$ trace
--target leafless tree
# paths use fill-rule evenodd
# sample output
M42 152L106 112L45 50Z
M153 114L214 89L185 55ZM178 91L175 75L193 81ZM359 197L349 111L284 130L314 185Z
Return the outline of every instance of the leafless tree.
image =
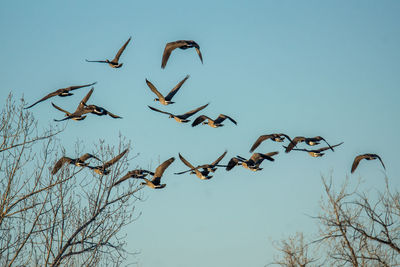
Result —
M39 133L38 124L31 113L23 109L24 101L17 105L10 95L1 113L0 133L2 140L0 147L0 266L72 266L119 265L129 253L124 249L126 237L119 233L123 227L136 219L134 202L141 197L137 183L134 179L116 187L111 186L124 174L128 167L128 154L112 166L110 175L97 175L89 169L67 164L55 175L50 174L54 164L64 153L58 137L63 130L50 125L48 130ZM120 136L118 147L108 146L102 140L91 153L106 162L131 145ZM78 144L74 152L79 156L84 148Z
M279 262L281 266L307 266L296 263L293 265L291 258L283 255L287 255L288 247L291 254L301 259L298 253L293 253L297 248L318 247L323 252L318 260L329 266L400 266L400 195L398 191L391 190L388 179L385 178L385 190L366 193L360 190L360 183L351 191L348 177L338 191L334 190L332 179L323 179L325 197L321 203L321 213L315 217L320 228L319 237L305 245L302 238L297 240L290 238L282 243L287 246L281 246L279 250L283 261Z

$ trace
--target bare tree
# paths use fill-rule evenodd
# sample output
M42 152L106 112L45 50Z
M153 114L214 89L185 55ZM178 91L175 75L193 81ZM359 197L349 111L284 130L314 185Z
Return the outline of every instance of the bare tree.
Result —
M383 192L377 191L376 194L362 192L359 184L351 191L348 178L337 192L333 186L332 179L322 179L326 197L321 203L321 214L315 217L320 228L319 237L308 244L304 244L303 240L290 238L282 243L290 245L280 247L279 251L284 260L279 262L283 266L304 266L297 263L293 265L293 260L286 256L288 249L282 249L288 247L291 254L299 258L298 254L293 253L294 249L298 247L306 248L310 246L319 247L322 254L319 260L330 266L400 266L400 195L398 191L391 191L387 177L385 180L385 187Z
M0 148L0 266L72 266L119 265L129 253L124 249L126 237L119 233L122 228L136 219L134 215L134 202L141 197L138 191L142 188L133 179L117 187L112 186L124 173L128 167L128 154L111 166L109 175L97 175L89 169L67 164L55 175L50 174L54 164L64 153L58 137L63 130L50 125L49 129L39 133L37 122L30 112L23 110L24 101L17 106L10 95L1 114L0 134L3 141ZM131 146L126 140L120 137L118 147L112 147L100 141L92 153L105 162L111 159L119 152ZM78 143L75 150L75 155L80 155L83 149Z

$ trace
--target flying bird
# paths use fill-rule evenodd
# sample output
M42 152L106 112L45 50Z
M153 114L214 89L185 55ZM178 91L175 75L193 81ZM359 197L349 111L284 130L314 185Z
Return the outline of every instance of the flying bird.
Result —
M271 152L263 154L259 153L253 153L253 154L250 159L246 159L240 156L233 157L228 163L226 170L229 171L237 165L242 165L243 167L252 171L259 171L263 169L259 167L264 160L274 161L274 158L271 157L273 156L279 153L280 152L274 151L276 152Z
M94 83L84 85L72 86L66 88L62 88L50 93L41 99L29 106L23 109L28 109L43 101L44 101L52 97L57 96L64 97L73 95L74 94L69 91L71 91L85 87L91 86L97 83L98 82L94 82Z
M53 175L57 173L62 166L66 163L72 164L79 167L84 167L88 166L88 163L85 163L85 161L91 158L96 158L94 159L101 161L97 157L91 154L87 153L82 156L78 158L73 159L65 156L60 158L55 164L51 173L53 174Z
M90 97L93 92L94 88L91 88L91 89L87 94L81 101L78 106L75 112L71 113L57 106L53 103L52 104L55 108L65 113L66 118L59 120L54 120L57 121L62 121L70 119L75 120L82 120L86 118L86 116L82 116L87 113L85 109L86 102L88 101Z
M292 142L291 138L287 135L282 133L272 133L274 134L262 135L260 136L251 147L250 152L252 152L264 141L270 139L273 141L278 142L283 142L285 138Z
M203 63L202 55L200 51L200 47L195 41L191 40L178 40L178 41L167 43L164 50L162 60L161 68L164 69L166 65L171 53L174 49L179 48L185 50L189 48L195 48L197 53L198 54L201 61Z
M123 118L121 117L116 115L103 108L96 105L88 105L84 104L84 110L85 114L87 113L91 113L99 116L108 115L113 118Z
M330 145L323 137L319 136L307 138L302 136L296 136L288 146L285 152L287 153L291 151L297 144L301 142L305 142L307 145L312 146L320 144L320 141L324 141L329 147L333 152L334 150L332 146L330 146Z
M315 157L321 157L326 153L320 153L329 149L331 149L332 151L333 148L338 146L344 143L342 142L340 143L332 146L326 147L325 147L317 149L310 150L306 149L298 149L294 148L291 150L299 151L303 151L308 152L310 156ZM288 147L284 146L283 146L287 151L288 149Z
M167 105L175 103L176 102L171 101L174 96L178 91L184 83L190 76L188 74L184 79L177 84L168 94L164 97L151 82L146 79L146 82L148 86L153 93L157 95L158 98L155 98L154 101L158 101L163 105Z
M128 171L128 173L115 183L114 184L113 186L115 186L126 180L130 178L135 178L140 179L145 178L148 174L153 175L154 175L154 173L150 171L141 169L135 169L137 170Z
M151 188L156 189L160 189L165 187L167 185L165 184L161 184L161 178L164 172L175 159L176 158L172 157L171 158L165 161L160 165L157 167L153 176L152 180L150 180L146 178L139 178L142 179L146 182L141 183L141 185L145 185Z
M122 67L123 63L119 63L119 60L121 55L124 51L131 39L131 36L119 50L116 55L111 61L107 59L104 61L100 61L102 60L97 61L87 60L86 58L86 62L90 62L105 63L109 64L110 67L114 68L118 68Z
M95 172L100 175L108 175L110 172L111 171L107 169L109 168L118 161L125 155L128 150L129 149L125 149L125 150L115 157L109 161L104 163L104 164L97 166L88 166L90 165L86 166L91 169Z
M385 166L380 156L376 154L372 154L366 153L368 154L364 154L356 156L353 162L351 170L351 173L353 173L356 169L359 164L359 162L363 159L369 160L373 160L378 159L381 163L384 169L386 170Z
M201 115L194 120L192 124L192 127L199 125L201 123L204 125L208 124L210 126L214 128L216 128L224 126L225 125L221 123L227 119L228 119L237 126L237 122L235 120L228 116L223 114L221 114L214 120L213 120L207 116L203 115ZM206 120L208 121L205 121Z
M208 104L204 105L195 109L185 113L186 114L179 115L175 115L171 113L159 110L153 107L149 106L148 106L151 110L165 114L169 115L169 118L174 118L177 122L182 123L186 123L190 121L190 120L186 119L188 118L196 113L201 110L208 106Z

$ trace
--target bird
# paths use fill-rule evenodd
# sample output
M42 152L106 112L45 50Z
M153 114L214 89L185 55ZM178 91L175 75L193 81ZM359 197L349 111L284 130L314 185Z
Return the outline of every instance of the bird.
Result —
M148 174L153 175L154 175L154 173L150 171L141 169L137 169L130 171L124 176L115 183L114 184L113 186L115 186L126 180L130 178L136 178L141 179L147 176Z
M90 158L94 158L100 161L97 157L91 154L87 153L82 156L78 158L73 159L65 156L60 158L55 164L51 173L53 174L53 175L57 173L62 166L66 163L73 164L76 166L81 167L85 167L89 164L84 162Z
M380 156L376 154L372 154L368 153L366 154L364 154L356 156L353 162L351 170L351 173L355 173L354 172L359 164L359 162L363 159L370 160L379 159L384 169L386 170L385 166Z
M340 145L344 143L342 142L340 143L332 146L326 147L325 147L317 149L310 150L306 149L297 149L293 148L292 150L300 151L304 151L309 153L310 156L315 157L321 157L326 153L320 153L326 150L331 149L331 150L335 147L339 146ZM287 151L288 147L284 146L283 146Z
M250 150L250 152L252 152L264 141L268 139L271 139L272 141L279 142L283 142L285 138L292 142L291 138L287 135L283 133L273 133L271 134L263 135L259 136L259 137L252 146Z
M89 113L85 111L85 106L90 97L93 92L94 88L92 87L90 91L87 94L81 101L78 106L75 112L71 113L57 106L53 103L52 104L55 108L65 113L66 118L59 120L53 120L58 122L60 121L63 121L68 119L77 120L82 120L86 118L86 116L82 116L86 113Z
M174 49L179 48L184 50L190 48L195 48L197 53L198 54L201 61L203 64L203 60L202 55L200 51L200 47L195 41L191 40L178 40L176 41L167 43L164 50L162 58L162 61L161 68L164 69L166 65L171 53Z
M196 174L197 177L203 180L210 179L214 176L209 176L210 172L214 173L217 169L216 167L227 167L224 165L218 165L219 162L223 159L227 152L226 150L219 158L212 163L210 164L198 165L200 166L195 167L192 165L185 159L183 157L180 153L179 156L183 163L191 169L182 172L176 173L175 174L179 175L184 173L189 172L192 174Z
M105 61L97 60L99 61L87 60L86 58L86 62L91 62L104 63L108 63L110 67L114 68L118 68L122 67L123 63L119 63L119 60L121 55L124 51L131 39L131 37L129 37L129 38L125 43L119 50L116 55L111 61L107 59Z
M297 144L297 143L304 142L308 145L312 146L320 144L321 139L322 140L330 147L328 148L334 151L333 147L331 146L330 145L323 137L319 136L307 138L302 136L296 136L288 146L285 152L287 153L291 151Z
M235 120L228 116L224 114L220 114L215 120L213 120L207 116L203 115L201 115L194 120L192 124L192 127L199 125L201 123L204 125L208 124L210 126L214 128L216 128L224 126L222 123L224 121L227 119L228 119L236 125L237 125L237 122ZM207 120L209 121L204 121Z
M163 105L167 105L176 103L170 100L173 98L173 97L178 91L184 83L190 76L188 74L184 79L177 84L165 97L161 94L151 82L146 79L146 83L152 92L157 95L158 98L155 98L154 101L158 101Z
M142 179L146 182L141 183L141 185L145 185L151 188L156 189L160 189L165 187L167 185L165 184L161 184L161 178L164 172L175 159L174 157L171 157L156 168L155 172L152 179L150 180L144 177L138 179Z
M241 165L245 168L254 171L259 171L263 169L258 166L260 166L264 159L266 159L270 161L274 161L275 159L271 157L273 156L279 153L280 152L274 151L276 152L271 152L263 154L259 153L253 153L251 157L248 160L240 156L233 157L228 163L226 170L229 171L237 165Z
M127 153L128 149L125 149L125 150L115 157L109 161L104 163L104 164L96 166L92 166L88 165L87 167L91 169L96 173L100 175L108 175L110 172L111 171L107 169L110 167L118 161Z
M73 86L68 87L59 89L51 93L50 93L41 99L29 106L23 109L28 109L43 101L48 99L54 96L57 96L64 97L73 95L74 94L69 91L71 91L85 87L91 86L97 83L98 82L93 82L95 83L87 84L83 85Z
M186 123L190 121L190 120L186 119L188 118L196 113L201 110L208 106L209 102L208 104L202 106L190 111L185 113L186 114L179 115L175 115L171 113L159 110L153 107L149 106L148 106L151 110L166 114L170 115L169 116L169 118L174 118L177 122L182 123Z
M103 108L96 105L86 105L86 103L84 103L84 113L91 113L99 116L108 115L112 117L113 118L123 118L121 117L116 115Z

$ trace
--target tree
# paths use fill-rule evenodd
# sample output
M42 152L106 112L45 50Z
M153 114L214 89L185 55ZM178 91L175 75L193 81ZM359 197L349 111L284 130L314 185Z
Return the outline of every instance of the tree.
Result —
M67 164L54 175L50 174L54 164L64 153L58 137L64 130L51 125L48 129L39 134L38 123L30 112L23 110L24 100L17 106L10 94L1 113L0 133L2 140L0 152L0 266L91 266L101 264L119 265L128 253L124 248L125 240L119 231L134 220L134 202L140 198L140 187L134 179L118 187L111 186L125 173L128 167L128 159L127 154L110 168L110 175L96 175L89 169ZM100 141L93 153L105 162L112 158L117 148L119 152L131 146L120 136L119 146L115 148ZM79 157L84 149L77 142L75 154Z
M323 178L322 180L326 197L321 203L321 214L315 217L320 229L318 236L315 240L307 244L303 243L303 238L290 238L281 242L278 248L280 255L274 263L283 266L318 266L322 265L335 266L400 266L400 195L398 191L391 191L388 179L385 177L385 189L375 194L368 194L359 190L359 183L354 190L349 190L348 177L338 192L333 189L332 179L327 180ZM321 251L317 260L300 251Z

